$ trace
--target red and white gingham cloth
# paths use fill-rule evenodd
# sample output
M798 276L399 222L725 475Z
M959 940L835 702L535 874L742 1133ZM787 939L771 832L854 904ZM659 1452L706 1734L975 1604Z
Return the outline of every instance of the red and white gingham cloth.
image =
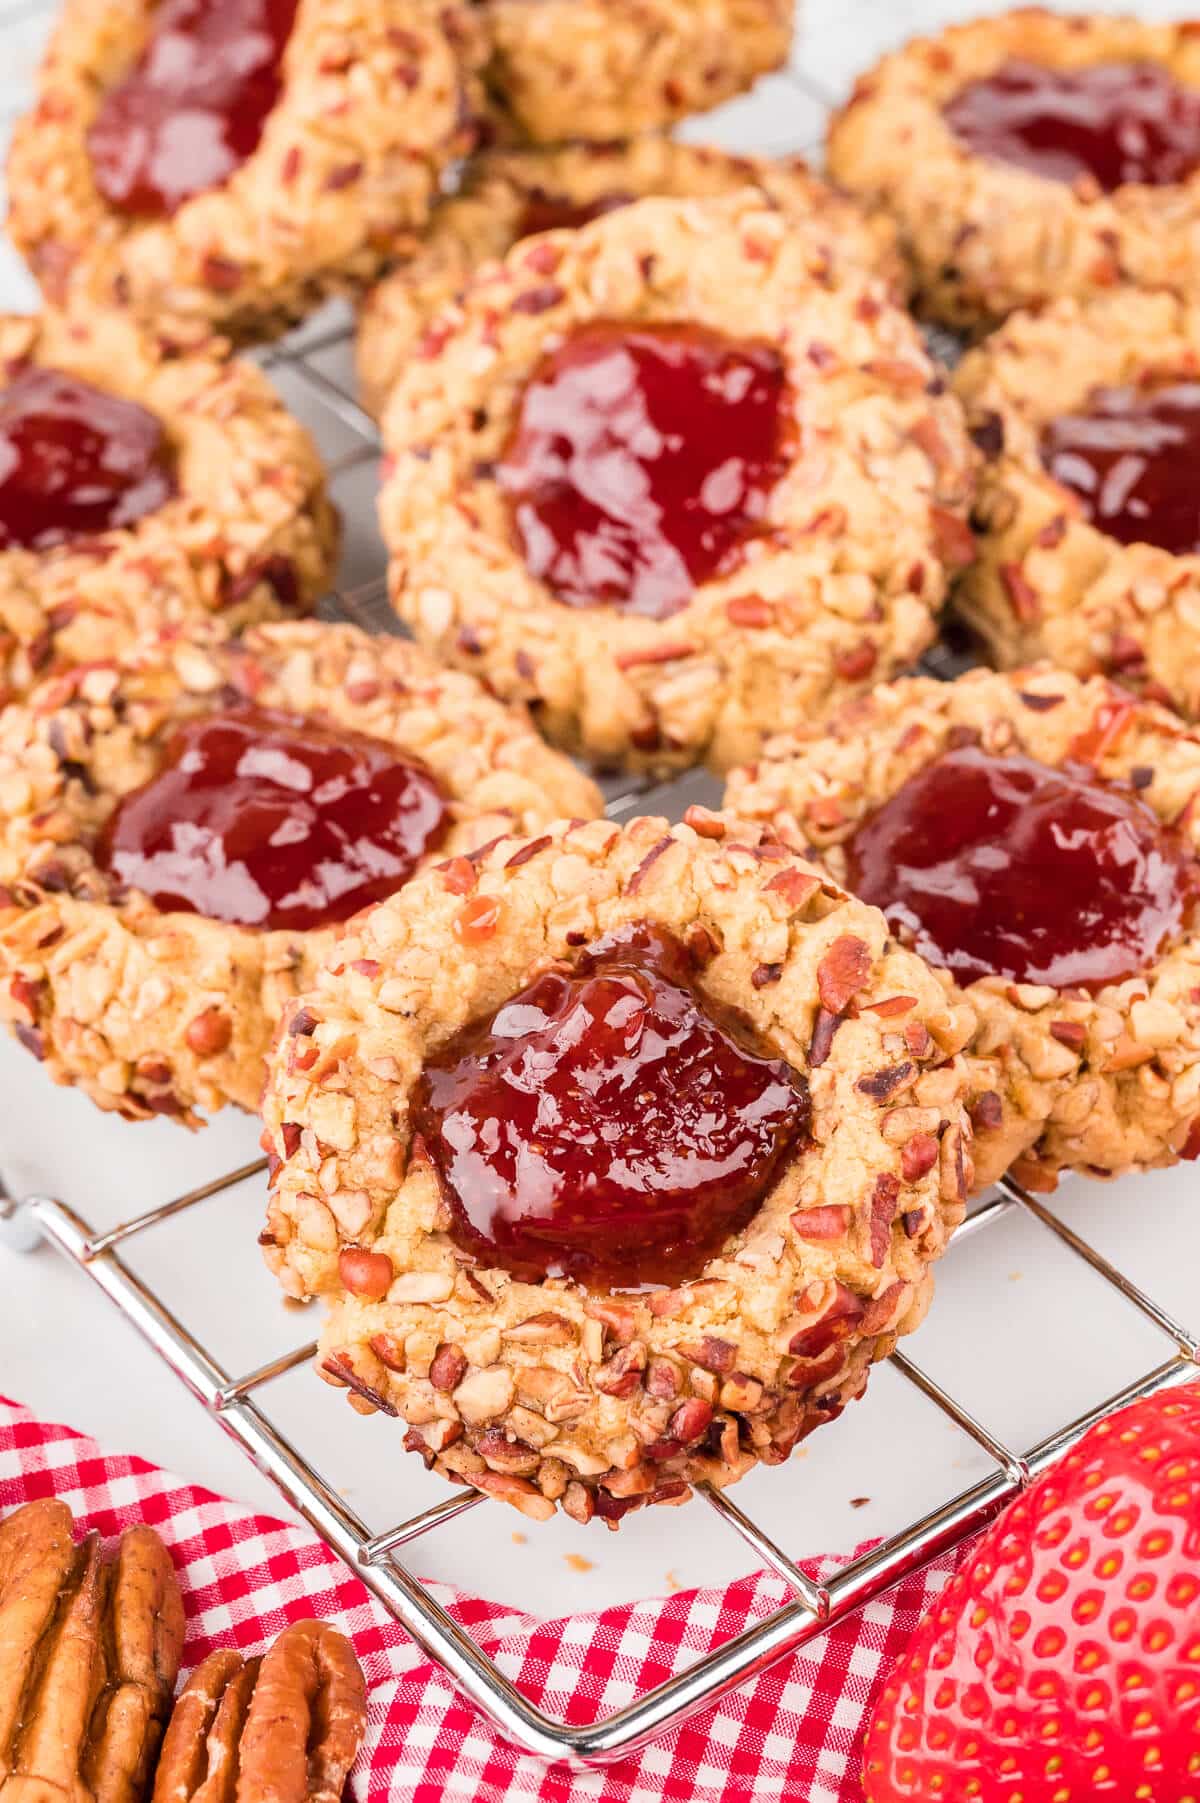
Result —
M318 1538L191 1485L138 1458L104 1452L95 1442L0 1398L0 1513L36 1497L55 1495L69 1504L80 1523L111 1537L139 1519L156 1527L176 1558L187 1610L186 1671L218 1645L260 1654L287 1622L313 1615L331 1620L350 1635L370 1686L368 1738L351 1784L361 1803L658 1803L860 1803L859 1744L869 1697L953 1568L947 1558L676 1730L669 1738L619 1765L584 1774L546 1765L503 1742ZM437 1584L436 1596L536 1704L560 1718L583 1724L613 1710L777 1607L789 1594L777 1578L761 1573L721 1589L701 1589L547 1623Z

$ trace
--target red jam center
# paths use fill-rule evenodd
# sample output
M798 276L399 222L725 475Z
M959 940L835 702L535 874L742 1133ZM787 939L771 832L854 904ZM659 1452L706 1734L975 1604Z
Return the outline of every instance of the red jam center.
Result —
M293 24L298 0L163 0L156 10L153 33L133 69L105 98L87 135L95 185L113 208L147 219L171 215L189 197L223 184L258 147L266 119L280 95L282 58Z
M1183 181L1200 163L1200 92L1179 85L1163 66L1151 63L1108 63L1072 70L1056 69L1014 58L1002 64L992 75L967 85L946 107L943 115L958 138L979 155L1020 166L1044 178L1070 183L1089 176L1107 193L1128 182L1159 186Z
M1195 874L1180 845L1136 795L1101 784L1085 766L1048 767L1023 756L996 757L971 746L947 752L920 771L859 828L848 846L850 887L865 900L881 908L897 935L933 963L968 981L991 973L1022 982L1093 989L1137 975L1182 931L1195 891Z
M695 586L731 568L748 539L762 530L769 495L787 467L789 443L783 362L773 347L734 341L695 325L631 326L601 321L580 327L544 357L525 390L515 431L496 475L512 501L517 537L531 572L569 606L607 605L660 620L685 607Z
M537 189L529 193L516 235L523 237L557 229L579 229L596 219L631 204L635 196L623 190L611 190L586 203L576 203L560 195Z
M302 930L338 922L394 892L409 877L421 857L440 843L448 827L448 805L429 770L372 738L276 712L246 707L196 718L173 735L158 773L121 802L107 822L95 855L100 867L165 910L182 910L245 926Z
M130 524L163 505L176 492L171 451L158 418L135 403L95 389L74 377L49 369L27 366L0 393L0 550L17 546L40 550Z
M786 1064L757 1052L739 1018L698 993L688 952L670 933L641 923L599 940L573 967L548 970L491 1016L464 1029L426 1068L415 1095L413 1121L437 1169L453 1216L455 1241L482 1261L529 1280L559 1275L602 1286L677 1282L696 1275L729 1236L747 1224L793 1145L806 1136L811 1115L807 1082Z
M1200 461L1200 381L1181 381L1142 387L1102 387L1092 391L1082 412L1058 417L1044 431L1041 443L1042 462L1049 473L1082 501L1085 515L1096 527L1124 544L1146 542L1178 555L1200 552L1200 488L1195 477Z

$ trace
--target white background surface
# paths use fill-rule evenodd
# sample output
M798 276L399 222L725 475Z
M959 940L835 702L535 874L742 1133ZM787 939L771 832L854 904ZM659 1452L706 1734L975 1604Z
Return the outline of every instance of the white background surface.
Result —
M1039 1227L1010 1216L963 1244L944 1261L933 1315L904 1350L1017 1449L1023 1449L1167 1357L1171 1347ZM0 1393L231 1495L280 1513L276 1495L87 1281L45 1249L29 1256L0 1248ZM866 1399L807 1443L788 1467L754 1474L734 1494L793 1555L832 1551L898 1527L986 1472L990 1462L887 1367L879 1368ZM697 1502L684 1509L633 1514L617 1537L564 1519L536 1527L491 1504L412 1549L413 1569L546 1615L733 1577L748 1568L744 1547ZM0 1170L11 1194L56 1193L101 1228L257 1156L255 1123L228 1113L194 1138L165 1121L136 1128L97 1113L80 1095L51 1089L33 1060L0 1041ZM313 1336L313 1316L283 1305L254 1248L264 1195L255 1181L135 1243L128 1256L234 1375ZM686 136L762 152L816 151L828 106L881 51L920 29L965 16L961 0L810 0L791 72L767 78L754 94L686 127ZM1063 1216L1191 1326L1199 1324L1200 1223L1194 1166L1107 1186L1075 1180L1054 1201ZM378 1531L446 1493L401 1447L396 1423L353 1416L339 1396L301 1370L263 1394L275 1416ZM312 424L335 470L334 490L347 517L346 585L379 574L371 456L344 395L350 387L348 351L339 344L278 372L285 398ZM0 0L0 134L23 105L51 11L43 5ZM18 311L33 305L33 287L10 249L0 246L0 307ZM1142 4L1141 17L1180 17L1177 5Z

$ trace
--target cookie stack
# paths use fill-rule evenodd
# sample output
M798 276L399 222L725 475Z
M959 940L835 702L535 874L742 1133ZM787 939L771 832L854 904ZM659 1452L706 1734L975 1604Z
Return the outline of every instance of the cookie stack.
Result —
M933 1270L974 1189L1010 1170L1045 1188L1065 1169L1110 1174L1200 1152L1199 680L1190 663L1200 516L1180 471L1200 430L1191 213L1200 167L1197 32L1020 12L910 47L864 79L830 134L835 189L795 160L742 159L674 141L665 128L737 91L786 56L792 7L783 0L165 0L69 0L11 159L12 228L47 296L45 318L0 324L9 382L0 402L13 473L1 479L0 1010L50 1075L132 1120L164 1114L192 1127L225 1102L261 1113L272 1186L261 1247L287 1295L326 1301L317 1368L359 1411L401 1418L408 1451L533 1518L620 1519L777 1462L842 1408L930 1304ZM337 533L313 446L229 343L270 337L334 292L359 294L358 372L386 445L380 499L391 601L410 641L299 619L329 581ZM723 806L609 822L588 766L661 777L704 763L728 780ZM950 600L997 665L946 684L913 673ZM953 375L931 355L916 312L978 339Z

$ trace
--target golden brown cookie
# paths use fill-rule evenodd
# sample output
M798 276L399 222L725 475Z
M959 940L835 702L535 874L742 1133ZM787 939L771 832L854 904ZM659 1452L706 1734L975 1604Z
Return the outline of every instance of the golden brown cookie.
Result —
M1194 475L1200 448L1200 309L1165 294L1126 289L1086 302L1064 301L1035 315L1021 313L965 358L954 379L976 440L987 454L974 515L980 553L955 592L955 605L1002 669L1014 668L1043 656L1083 677L1100 670L1196 719L1200 712L1200 512Z
M608 141L650 131L715 106L744 89L788 57L795 8L790 0L468 0L481 38L482 79L501 128L538 143L552 144L573 139Z
M533 840L504 839L480 859L430 871L360 921L280 1022L263 1109L272 1180L265 1255L289 1294L331 1297L318 1365L359 1410L403 1417L410 1451L540 1520L555 1511L612 1522L644 1502L680 1502L695 1481L728 1484L757 1462L780 1463L800 1438L862 1391L868 1368L925 1314L934 1261L961 1215L971 1173L962 1048L973 1022L922 962L892 942L881 913L861 906L776 842L695 808L678 827L659 819L555 825Z
M595 786L542 744L521 712L503 707L467 677L438 669L406 641L370 638L350 627L303 623L252 628L241 640L169 630L137 640L122 655L54 677L0 717L0 1014L56 1081L80 1086L99 1105L135 1120L162 1113L196 1126L199 1110L258 1105L264 1053L280 1007L332 948L347 914L397 887L415 867L465 856L503 832L534 829L561 815L591 816L601 805Z
M0 391L0 435L6 443L6 476L0 483L0 696L17 697L56 667L111 657L138 631L161 625L199 625L215 616L229 629L311 608L329 585L336 554L339 529L315 446L257 368L228 356L220 339L177 350L133 329L116 314L0 318L0 359L7 379ZM66 446L77 459L64 476Z
M880 212L868 214L813 173L801 158L743 158L712 147L684 145L653 133L629 143L484 153L470 165L461 190L440 206L420 247L369 292L361 312L357 343L358 377L366 406L379 414L393 385L441 308L455 300L481 263L505 257L522 237L546 230L576 227L638 199L654 195L701 199L755 186L786 215L817 216L837 236L841 250L901 289L904 276L893 223Z
M9 230L52 303L72 293L158 321L169 314L198 317L242 337L272 336L330 294L350 290L376 273L402 233L424 224L444 165L466 145L461 71L455 46L426 0L298 0L298 5L247 0L222 15L221 32L199 41L191 56L212 91L223 80L217 104L178 65L204 12L183 1L68 0L45 55L35 107L16 127L8 168ZM245 15L243 36L222 41ZM187 136L179 132L179 115L193 121ZM190 110L213 104L217 115Z
M1023 7L915 40L865 74L829 130L828 163L835 178L869 202L894 212L912 262L919 303L929 317L974 332L1020 308L1067 296L1083 298L1125 282L1196 289L1200 184L1200 42L1191 23L1153 25L1132 17L1058 14L1042 7Z
M948 684L917 678L881 687L819 731L770 744L756 763L731 775L725 801L730 812L816 854L835 877L882 901L894 931L940 969L948 988L965 998L980 1022L969 1050L974 1067L975 1164L979 1181L991 1181L1017 1160L1019 1173L1044 1188L1064 1166L1107 1176L1200 1153L1200 938L1196 927L1197 853L1200 848L1200 737L1170 713L1096 677L1086 682L1044 665L1008 676L979 670Z
M749 192L721 200L638 202L573 232L546 233L481 271L456 307L446 309L395 387L383 425L388 452L381 506L393 604L421 641L447 661L482 674L499 695L528 701L547 736L603 762L667 769L706 759L719 768L752 753L765 734L808 718L910 663L930 642L948 571L973 553L965 519L975 464L958 411L910 321L878 278L842 255L826 221L788 218Z

